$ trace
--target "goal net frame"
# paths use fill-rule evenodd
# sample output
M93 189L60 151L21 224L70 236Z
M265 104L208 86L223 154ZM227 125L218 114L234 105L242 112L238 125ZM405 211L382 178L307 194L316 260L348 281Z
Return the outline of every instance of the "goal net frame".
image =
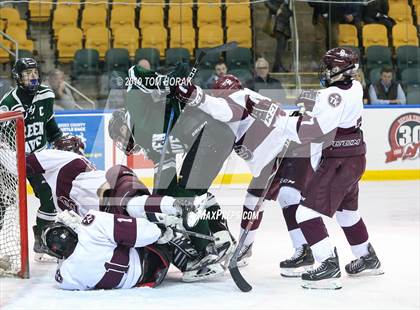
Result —
M25 146L25 130L24 117L21 112L0 112L0 125L5 122L12 122L14 125L14 130L16 146L16 159L18 196L16 202L18 205L19 222L20 256L20 267L15 274L19 277L24 278L29 278L29 266L28 243L28 234L27 211L27 201L26 178L26 169ZM3 227L4 230L7 227Z

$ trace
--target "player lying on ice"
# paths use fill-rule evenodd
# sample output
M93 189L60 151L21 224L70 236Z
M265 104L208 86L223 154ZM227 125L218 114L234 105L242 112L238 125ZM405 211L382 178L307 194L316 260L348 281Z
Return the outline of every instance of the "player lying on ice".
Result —
M153 223L143 217L132 217L121 214L112 214L98 211L93 209L88 211L83 219L73 211L66 210L58 215L56 223L43 229L42 240L50 255L57 257L60 261L56 273L55 278L60 288L67 290L82 290L142 287L156 287L164 280L171 262L181 270L185 270L185 260L180 260L178 256L192 255L195 249L191 248L185 253L176 246L177 238L172 228L181 225L182 221L174 217Z
M382 274L381 265L369 241L366 227L358 212L358 183L365 169L365 145L360 127L363 108L362 86L352 78L358 67L358 56L347 48L336 48L327 52L322 60L321 82L326 88L317 93L313 112L297 117L288 117L278 104L248 89L243 89L233 82L235 78L225 79L225 89L230 89L230 93L225 93L217 97L205 94L199 87L192 84L180 85L177 96L189 106L196 107L218 119L227 122L237 137L236 143L240 143L241 148L247 150L246 156L242 156L249 166L254 177L258 177L265 168L281 151L286 139L302 144L317 143L318 150L311 159L317 163L316 170L302 194L303 198L297 208L295 219L304 237L311 248L319 267L302 274L304 288L340 288L341 284L338 280L341 276L337 253L330 243L327 231L320 215L326 215L331 217L335 214L357 259L346 265L346 271L349 275Z
M195 223L203 212L207 202L207 196L186 199L163 195L151 195L146 187L138 178L132 170L127 167L118 165L111 168L107 171L97 170L84 156L73 152L80 152L79 140L72 139L61 142L66 145L56 146L69 151L54 150L48 149L27 156L27 175L42 174L52 190L54 203L58 211L71 210L83 217L91 210L103 211L111 213L127 215L138 217L145 214L153 219L163 217L182 217L185 223L193 221ZM225 271L219 262L220 258L217 254L203 256L202 253L188 256L188 264L184 269L183 280L189 282L222 275ZM177 242L182 243L178 247L186 246L190 249L189 238L178 238ZM223 241L214 238L217 246L223 246ZM184 225L189 230L196 225Z

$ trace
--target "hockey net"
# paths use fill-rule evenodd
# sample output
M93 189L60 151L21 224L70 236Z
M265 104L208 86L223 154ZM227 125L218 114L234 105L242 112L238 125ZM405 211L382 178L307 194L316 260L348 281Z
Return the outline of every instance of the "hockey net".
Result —
M26 186L25 157L24 121L23 116L20 112L0 112L0 276L18 276L24 278L29 277L28 258L27 223Z

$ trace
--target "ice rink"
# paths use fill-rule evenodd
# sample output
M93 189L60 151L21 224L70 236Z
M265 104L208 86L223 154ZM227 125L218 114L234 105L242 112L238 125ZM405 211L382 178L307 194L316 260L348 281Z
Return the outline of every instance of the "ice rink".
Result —
M370 239L383 265L385 272L383 276L364 278L347 278L343 266L353 258L343 233L334 220L327 220L328 229L337 247L341 264L343 289L337 291L305 290L300 287L300 280L282 278L279 274L279 261L291 255L292 250L280 208L274 204L266 208L263 221L254 246L254 254L250 265L240 270L253 286L253 290L247 294L239 291L227 273L224 277L207 282L187 283L180 282L180 273L172 268L161 286L155 289L139 288L124 290L79 292L75 291L62 291L57 288L54 280L55 264L34 263L31 255L30 264L31 276L29 280L0 278L0 309L7 309L154 309L420 309L419 240L420 196L420 181L400 181L398 182L362 182L360 194L360 209L370 234ZM241 211L245 189L225 189L214 190L223 210L234 211ZM33 225L37 204L35 198L31 196L29 200L29 224ZM230 220L231 230L237 235L239 226L237 217ZM32 248L32 232L30 232L30 244Z

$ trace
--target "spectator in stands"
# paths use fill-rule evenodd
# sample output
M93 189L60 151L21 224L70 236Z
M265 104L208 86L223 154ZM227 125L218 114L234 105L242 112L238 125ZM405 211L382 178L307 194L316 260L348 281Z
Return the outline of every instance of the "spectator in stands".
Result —
M365 104L369 104L369 94L368 89L363 71L363 70L359 68L356 73L355 79L360 82L363 88L363 103Z
M65 81L65 77L64 72L58 69L52 69L48 74L47 83L51 88L54 92L55 96L54 110L68 110L75 109L77 105L75 100L72 94L70 89L66 86Z
M140 59L137 64L139 66L147 70L151 70L151 66L149 61L146 59Z
M346 20L350 22L354 20L354 7L345 3L342 4L337 2L345 2L345 0L336 0L335 3L328 3L328 1L309 2L309 5L314 8L312 21L315 28L315 58L314 66L318 67L318 60L321 58L325 51L338 46L338 28L339 22ZM312 69L318 69L317 67Z
M222 60L215 65L215 70L214 72L206 82L204 86L208 89L212 89L214 84L219 78L227 73L227 67L226 65Z
M273 67L273 72L289 72L285 68L282 63L282 57L285 52L287 44L287 40L291 37L291 33L289 20L292 14L289 8L288 0L270 0L264 3L268 8L271 15L275 16L275 22L273 32L274 36L276 39L277 43L275 55L275 61Z
M346 13L344 15L340 23L349 24L355 25L358 31L359 39L360 40L363 38L361 37L362 31L362 5L358 4L346 4L345 8L344 9Z
M381 73L380 80L374 83L372 83L369 89L370 100L371 104L406 104L406 97L402 88L401 85L393 80L393 73L392 68L382 68Z
M254 79L246 82L246 86L251 89L257 92L262 89L283 89L280 81L274 78L270 77L269 72L269 64L266 59L261 57L261 58L257 59L255 63L255 75Z
M385 25L388 28L388 32L391 33L393 25L395 25L395 21L387 15L389 10L388 0L375 0L364 5L362 12L362 16L363 20L366 24L373 23L377 23Z

